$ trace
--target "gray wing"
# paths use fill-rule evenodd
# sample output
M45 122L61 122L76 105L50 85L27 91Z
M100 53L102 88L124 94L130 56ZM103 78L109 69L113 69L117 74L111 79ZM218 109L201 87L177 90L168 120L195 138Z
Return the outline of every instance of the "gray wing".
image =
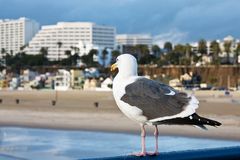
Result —
M191 98L185 93L176 91L171 87L162 83L144 78L142 78L126 86L125 90L126 92L121 98L121 100L131 105L131 106L135 106L142 110L143 111L143 115L147 117L148 119L149 120L162 117L175 115L183 111L186 105L187 105ZM176 93L174 94L170 94L174 92Z

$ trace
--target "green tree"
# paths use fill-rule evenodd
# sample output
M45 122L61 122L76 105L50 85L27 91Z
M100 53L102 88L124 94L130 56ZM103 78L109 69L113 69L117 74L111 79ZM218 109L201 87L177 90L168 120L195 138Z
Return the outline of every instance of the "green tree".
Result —
M202 39L200 41L199 39L198 46L198 53L201 53L201 55L207 54L207 45L206 40Z
M20 51L23 52L24 50L29 44L26 44L20 47Z
M73 65L72 58L72 54L71 50L67 50L64 52L67 57L67 58L61 60L60 64L65 66L69 66Z
M135 53L137 53L137 57L139 62L139 64L148 64L153 63L157 60L156 59L155 55L150 55L150 53L148 45L139 44L134 47L135 49Z
M39 51L40 55L42 55L43 65L48 65L48 61L49 62L47 57L48 55L48 47L41 47Z
M89 54L92 58L93 56L98 54L98 50L94 49L91 49L88 54L88 56Z
M181 44L177 44L177 46L176 44L173 51L175 52L182 53L180 54L185 55L186 51L186 46Z
M238 42L237 45L235 52L235 58L236 64L239 64L239 59L240 61L239 57L240 53L240 42Z
M226 63L229 64L230 64L230 55L232 43L231 41L225 41L224 44L224 50L227 54L227 58Z
M98 54L98 51L95 49L91 49L87 55L84 55L79 58L81 59L83 63L85 63L87 67L94 67L98 66L97 62L94 62L93 57Z
M74 52L73 56L75 53L79 54L80 50L78 47L72 46L70 47L73 52L74 50Z
M13 56L14 56L13 50L10 50L10 55Z
M171 42L165 42L164 45L164 49L167 53L172 51L173 47Z
M176 46L175 44L174 51L173 49L174 54L178 56L178 62L174 62L174 64L184 64L187 58L185 54L186 52L186 46L181 44L177 44ZM176 60L175 58L174 60Z
M67 57L68 58L72 57L71 56L71 51L69 50L67 50L66 49L65 54Z
M77 65L77 63L80 58L78 53L76 53L71 56L71 61L73 65Z
M181 54L177 52L172 51L170 52L165 55L165 59L167 63L167 64L178 65L179 65L180 61Z
M155 56L150 54L148 54L144 56L139 59L139 64L151 64L156 63L157 60Z
M6 52L5 48L1 48L1 57L0 55L1 59L0 63L1 61L0 65L5 66L6 64L6 56L7 52Z
M159 46L157 45L153 45L151 49L153 53L156 57L160 57L161 50Z
M39 51L40 55L42 55L43 65L49 65L49 62L47 56L48 58L48 47L41 47Z
M7 53L5 48L1 48L1 54L6 54Z
M6 60L7 65L11 68L12 71L18 74L20 73L21 68L30 68L34 66L41 66L45 65L45 63L49 61L47 59L43 54L39 53L41 54L32 55L28 55L23 52L22 53L20 52L13 56L7 54L7 62Z
M120 51L116 50L113 50L112 53L112 63L114 63L115 62L117 57L121 54Z
M219 43L215 40L211 42L210 46L213 62L213 64L217 64L216 65L220 64L220 59L219 55L221 51Z
M73 56L71 50L67 50L66 49L65 54L67 57L67 58L61 60L60 64L66 66L75 66L77 63L77 59L78 61L79 57L78 53L74 53Z
M185 54L187 58L191 58L192 54L193 54L192 51L192 46L191 45L187 43L185 47Z
M149 54L150 52L148 46L149 45L137 44L139 45L135 45L134 49L135 47L135 51L137 54L139 59Z
M102 53L101 57L103 64L102 65L104 69L106 67L105 64L108 52L106 48L102 51Z
M48 55L48 47L41 47L39 51L40 55L41 54L45 57L49 56Z

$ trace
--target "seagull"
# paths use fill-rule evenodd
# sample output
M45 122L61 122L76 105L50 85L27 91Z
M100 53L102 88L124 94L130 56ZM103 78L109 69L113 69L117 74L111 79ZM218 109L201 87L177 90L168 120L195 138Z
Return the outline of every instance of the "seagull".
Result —
M149 79L138 75L137 68L138 67L136 58L130 54L122 54L116 58L116 62L111 67L111 71L118 69L118 72L113 81L113 95L116 103L120 110L129 118L134 121L140 124L141 130L141 152L135 154L136 156L157 155L159 154L158 149L158 137L159 133L158 129L158 125L164 124L171 125L192 125L203 129L207 129L205 125L215 126L219 126L222 124L213 120L202 117L196 114L196 110L199 106L199 102L195 96L182 92L178 91L171 87L167 85L160 82ZM146 148L145 141L146 133L145 126L147 125L154 126L155 148L154 152L150 153L146 153Z

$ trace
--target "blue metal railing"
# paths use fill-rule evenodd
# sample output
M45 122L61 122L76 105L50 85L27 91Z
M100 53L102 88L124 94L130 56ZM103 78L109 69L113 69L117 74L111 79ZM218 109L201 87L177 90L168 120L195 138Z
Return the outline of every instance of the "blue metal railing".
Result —
M157 156L147 156L143 157L129 156L119 156L115 157L99 158L95 158L90 160L140 160L166 160L240 160L240 146L238 147L234 147L218 148L212 149L192 150L183 151L171 152L164 152Z

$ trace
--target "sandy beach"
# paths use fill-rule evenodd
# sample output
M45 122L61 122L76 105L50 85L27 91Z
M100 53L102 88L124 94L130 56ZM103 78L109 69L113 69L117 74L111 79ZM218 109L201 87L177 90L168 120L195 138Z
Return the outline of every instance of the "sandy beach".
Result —
M0 104L0 126L16 126L23 127L46 128L60 129L83 130L93 131L116 132L139 134L140 130L138 124L130 120L120 112L115 103L111 92L81 91L69 91L57 92L57 96L55 91L0 91L0 98L2 101ZM240 92L232 92L230 96L225 96L223 91L197 91L194 93L200 102L200 107L197 111L200 115L220 121L223 125L217 128L211 126L207 132L191 126L169 126L165 125L159 126L160 135L177 135L195 137L203 137L221 139L240 140ZM148 134L152 134L152 127L147 127ZM52 100L54 100L57 97L57 102L55 106L52 105ZM19 99L19 104L16 103L16 99ZM98 102L98 107L94 104Z

